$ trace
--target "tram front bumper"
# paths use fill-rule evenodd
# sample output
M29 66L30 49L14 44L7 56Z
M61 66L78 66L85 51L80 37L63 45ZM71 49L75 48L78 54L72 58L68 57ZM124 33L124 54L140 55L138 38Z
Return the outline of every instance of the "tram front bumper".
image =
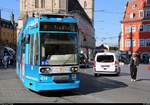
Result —
M47 91L58 90L65 90L76 89L80 87L80 81L74 81L76 82L68 83L36 83L33 87L32 89L37 92Z

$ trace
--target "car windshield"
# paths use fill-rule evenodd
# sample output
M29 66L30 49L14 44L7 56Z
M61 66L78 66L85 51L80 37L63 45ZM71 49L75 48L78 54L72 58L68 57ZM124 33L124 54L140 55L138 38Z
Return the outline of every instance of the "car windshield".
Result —
M105 62L109 63L114 62L114 56L112 55L101 55L97 56L97 62Z
M65 34L59 33L61 34L52 33L54 34L46 33L42 33L41 36L41 40L40 38L41 42L40 41L41 45L41 65L69 65L76 64L78 63L77 56L77 35L75 34Z

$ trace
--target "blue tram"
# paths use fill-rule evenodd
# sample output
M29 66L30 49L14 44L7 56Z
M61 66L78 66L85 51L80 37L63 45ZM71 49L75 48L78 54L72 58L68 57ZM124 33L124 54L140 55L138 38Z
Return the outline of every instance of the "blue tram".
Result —
M78 20L72 17L68 16L43 16L41 17L31 17L27 19L23 27L18 36L17 60L16 65L16 72L19 78L22 82L25 87L31 90L38 92L53 90L59 90L74 89L79 88L80 84L79 69L79 42L78 29L77 24Z

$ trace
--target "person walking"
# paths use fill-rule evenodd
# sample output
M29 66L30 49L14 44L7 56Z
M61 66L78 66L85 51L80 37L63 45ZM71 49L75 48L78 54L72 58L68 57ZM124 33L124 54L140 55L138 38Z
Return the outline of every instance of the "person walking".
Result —
M5 69L9 68L8 67L8 60L9 58L6 52L4 52L3 63Z
M133 53L131 57L130 64L130 71L131 77L131 81L135 82L137 77L137 66L139 66L139 61L137 56L136 53Z

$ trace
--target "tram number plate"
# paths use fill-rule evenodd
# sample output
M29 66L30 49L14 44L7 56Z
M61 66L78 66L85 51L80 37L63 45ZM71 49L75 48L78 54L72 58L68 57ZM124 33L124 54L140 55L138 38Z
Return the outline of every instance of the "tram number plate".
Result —
M60 72L63 73L65 72L65 68L64 67L60 67L62 68L59 68Z
M61 76L54 76L54 80L58 81L63 80L61 81L68 80L69 80L69 76L68 75L65 75Z

